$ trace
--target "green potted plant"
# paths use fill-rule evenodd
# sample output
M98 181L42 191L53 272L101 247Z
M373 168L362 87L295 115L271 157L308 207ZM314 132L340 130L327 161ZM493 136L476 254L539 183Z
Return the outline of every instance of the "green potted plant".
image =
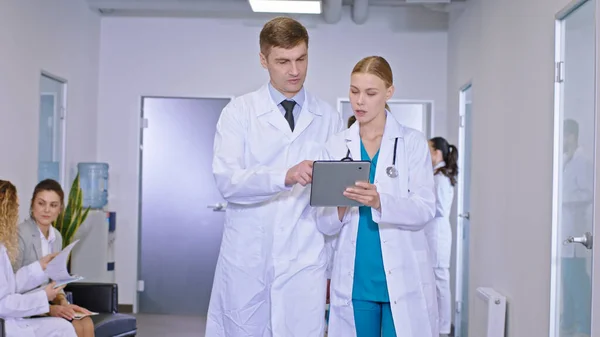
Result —
M62 235L63 250L68 245L72 243L74 237L81 224L84 222L88 215L90 208L91 207L83 208L83 194L80 185L79 172L75 178L71 186L66 205L63 211L59 215L53 225Z

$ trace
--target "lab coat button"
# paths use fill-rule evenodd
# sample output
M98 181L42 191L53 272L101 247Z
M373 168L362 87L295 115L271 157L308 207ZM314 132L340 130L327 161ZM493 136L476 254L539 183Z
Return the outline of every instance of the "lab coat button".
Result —
M390 269L388 272L388 274L390 274L391 276L392 273Z

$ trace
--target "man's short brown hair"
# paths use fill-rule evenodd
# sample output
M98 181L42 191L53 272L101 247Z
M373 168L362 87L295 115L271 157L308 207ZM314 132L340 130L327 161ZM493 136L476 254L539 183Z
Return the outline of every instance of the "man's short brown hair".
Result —
M287 17L276 17L265 24L260 34L259 41L261 53L266 56L273 47L288 49L294 48L303 42L308 46L309 37L306 28L301 23L294 19Z

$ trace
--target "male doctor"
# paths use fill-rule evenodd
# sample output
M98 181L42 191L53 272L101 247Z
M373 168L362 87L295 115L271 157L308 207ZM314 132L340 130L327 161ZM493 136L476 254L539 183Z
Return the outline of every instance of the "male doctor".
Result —
M326 210L313 208L309 204L312 161L320 157L323 145L329 137L343 128L341 115L329 105L304 89L308 60L308 33L304 26L292 18L278 17L266 23L260 34L260 62L269 73L270 81L258 90L236 98L225 107L217 124L214 147L213 173L219 190L228 203L220 252L217 264L207 320L206 337L306 337L323 335L326 294L326 271L328 255L323 236L317 229L315 221L338 221L336 212L325 215Z

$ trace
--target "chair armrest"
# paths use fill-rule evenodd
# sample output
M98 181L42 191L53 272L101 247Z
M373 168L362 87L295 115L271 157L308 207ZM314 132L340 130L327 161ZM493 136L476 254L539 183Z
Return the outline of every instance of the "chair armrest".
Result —
M72 296L73 303L94 312L103 313L118 313L118 289L117 284L109 283L95 283L77 282L68 284L65 289L65 292Z
M4 319L0 318L0 337L6 337L5 328Z

